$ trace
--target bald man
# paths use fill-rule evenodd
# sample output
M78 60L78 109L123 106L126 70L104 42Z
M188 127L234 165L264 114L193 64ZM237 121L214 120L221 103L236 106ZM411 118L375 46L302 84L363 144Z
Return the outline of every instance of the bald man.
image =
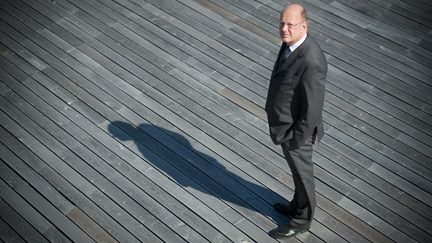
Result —
M322 110L324 101L325 83L327 72L327 64L324 54L313 38L308 35L308 23L305 9L299 4L290 4L281 11L279 30L282 43L271 77L265 109L267 114L270 133L273 142L281 146L291 171L295 187L293 199L289 202L274 204L274 208L279 212L290 217L289 223L278 227L268 233L275 238L291 237L309 230L314 213L315 203L315 191L312 156L313 144L320 140L323 136Z

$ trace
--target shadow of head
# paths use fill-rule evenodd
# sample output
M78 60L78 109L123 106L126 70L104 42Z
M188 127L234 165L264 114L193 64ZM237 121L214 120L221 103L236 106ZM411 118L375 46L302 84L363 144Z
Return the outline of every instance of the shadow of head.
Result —
M162 138L158 141L161 142L164 137L166 140L170 140L166 138L171 138L176 140L176 141L190 149L192 149L192 146L188 140L183 136L179 134L157 126L151 124L143 123L137 127L132 125L132 124L120 121L115 121L110 123L108 127L108 131L116 138L122 141L134 140L135 141L145 141L145 137L143 133L151 134L153 136Z
M132 139L130 135L128 134L132 134L137 132L137 129L129 123L124 122L120 121L115 121L111 123L110 123L108 127L108 131L116 138L122 141L132 140L130 139Z

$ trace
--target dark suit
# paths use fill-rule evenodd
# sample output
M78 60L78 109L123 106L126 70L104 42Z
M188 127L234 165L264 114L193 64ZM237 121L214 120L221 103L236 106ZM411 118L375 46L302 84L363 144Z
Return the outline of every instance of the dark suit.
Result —
M293 220L293 224L310 224L312 219L315 206L315 190L313 178L312 145L315 140L319 141L323 136L322 110L324 101L325 83L327 72L327 63L324 54L313 38L308 35L305 40L285 61L281 62L281 57L287 45L282 45L271 76L265 109L267 114L272 141L276 144L281 144L286 158L292 172L295 186L295 194L292 203L298 208L297 215Z

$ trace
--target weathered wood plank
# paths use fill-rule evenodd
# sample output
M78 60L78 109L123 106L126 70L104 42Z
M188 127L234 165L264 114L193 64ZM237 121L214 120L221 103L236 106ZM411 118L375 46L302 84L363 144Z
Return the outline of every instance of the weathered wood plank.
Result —
M32 206L34 207L44 215L49 220L61 231L69 238L73 241L86 241L91 242L92 240L89 236L82 231L74 224L68 219L56 208L48 201L43 198L38 193L31 189L29 184L28 184L12 171L10 167L9 167L2 163L1 168L1 175L2 179L6 182L18 193L27 200L31 202ZM44 187L40 185L34 184L34 186L38 186L42 189Z
M3 178L3 174L2 176L2 180L0 180L0 188L2 192L2 197L5 202L10 205L13 205L13 209L23 216L26 220L46 238L51 241L55 241L70 242L70 239L64 235L42 215L34 208L12 188L7 182L3 180L8 180L8 178ZM0 165L2 170L2 175L7 169L8 167L4 165L3 160ZM1 110L0 115L3 119L4 114Z
M360 27L364 30L367 30L379 36L392 40L392 42L396 43L426 58L427 62L431 62L430 56L430 51L421 47L417 45L418 40L414 38L410 40L402 35L396 31L391 31L394 29L384 28L379 28L371 24L369 18L368 20L363 18L357 17L352 17L351 13L345 12L330 4L330 5L314 0L307 0L307 2L325 10L343 19ZM337 6L339 5L333 1L333 3Z
M127 241L134 242L133 238L131 238L121 226L114 223L112 219L104 215L105 213L91 203L88 199L81 195L75 187L70 186L68 182L49 166L44 165L43 161L33 153L30 152L22 143L11 137L11 135L3 130L1 130L1 134L2 142L6 143L11 150L15 150L15 153L19 153L22 159L52 184L55 185L58 190L76 205L85 210L87 214L97 221L103 227L120 241Z
M28 222L21 216L0 197L0 233L0 238L5 242L46 242L49 241ZM0 151L3 152L4 146L0 143ZM7 160L7 157L1 156L6 160ZM4 159L0 162L4 163Z
M70 134L77 134L81 135L77 138L83 141L89 140L84 136L80 132L69 125L67 121L64 121L57 117L53 114L50 114L51 119L58 120L58 123L62 125L64 129L70 129ZM114 180L117 176L108 170L108 171L102 167L99 166L101 172ZM152 209L152 211L161 211L150 204L142 200L141 204L146 204L146 209L148 210ZM151 215L143 216L146 215L141 209L141 212L135 214L141 215L146 218L146 221L149 221L152 216ZM38 93L43 93L34 83L25 84L31 87L35 87ZM96 166L97 159L93 158L88 158L85 160L93 161L93 166ZM174 218L170 218L166 223L176 225ZM85 150L83 151L78 151L78 153L85 158L87 153ZM37 99L34 104L36 106L40 108L38 109L43 109L44 105L42 104L38 105ZM21 89L20 93L25 93L27 97L32 97L32 95L25 92ZM123 184L122 180L115 182L119 186ZM129 206L129 211L140 210L138 209L133 209ZM58 101L47 100L52 103L58 103ZM62 139L65 144L68 144L68 140ZM167 215L167 211L163 214L161 212L160 219L163 215ZM134 187L130 185L124 188L129 188ZM91 144L98 143L94 141L89 143ZM65 137L60 135L56 135L56 137ZM70 147L78 147L75 145L70 145ZM151 201L149 198L145 201ZM156 223L151 223L156 226ZM129 202L130 205L134 203ZM52 128L48 130L53 130ZM139 199L134 199L139 201ZM166 231L163 232L167 233ZM104 189L107 190L109 189Z
M184 65L180 63L176 63L174 64L178 67L179 65L183 66ZM141 56L146 57L153 54L146 54ZM207 82L208 85L213 86L215 85L209 82L208 84ZM200 75L199 80L203 80L202 75L201 77ZM170 58L168 57L166 58L164 59L166 60L170 60ZM173 73L170 74L176 74L176 76L178 76L177 72ZM188 69L185 71L189 72L192 70ZM224 88L215 88L218 90L222 89ZM135 48L140 48L140 47L135 45L137 47ZM156 53L160 55L162 53ZM143 78L146 80L149 78ZM245 116L245 114L241 115L244 116ZM255 119L251 119L252 121ZM214 96L212 98L215 96L213 95L210 96ZM142 60L139 61L142 62ZM218 101L219 103L221 102L219 101ZM133 43L132 45L134 45ZM173 71L175 71L174 69ZM247 117L247 114L246 115Z
M278 49L277 24L280 9L287 3L282 0L202 0L150 1L136 0L91 1L1 0L0 5L0 105L0 137L0 162L36 186L31 193L48 199L61 213L94 239L117 241L141 241L147 237L169 241L269 241L266 231L286 220L271 209L271 204L293 195L290 173L279 147L272 145L268 135L264 105L268 78ZM330 66L324 112L327 136L315 150L317 198L318 205L312 230L295 238L291 242L347 241L352 242L429 241L431 237L431 162L432 157L430 79L432 64L428 51L432 51L429 38L432 34L429 12L432 8L427 1L406 2L389 0L360 2L352 0L329 1L303 0L309 12L311 34L315 35L326 53ZM43 226L30 221L37 213L29 211L30 204L18 207L10 203L26 193L21 186L17 192L6 184L5 190L15 193L15 197L0 198L7 205L43 239L69 236L48 222ZM5 232L12 232L27 241L29 233L25 232L0 214L0 224L6 225ZM145 221L160 222L143 233L138 231ZM160 229L169 229L170 234L159 238ZM59 191L63 199L57 200L55 191ZM44 183L57 186L43 188ZM140 219L133 216L145 212Z
M0 218L0 242L25 242L13 229L9 227L9 226L4 220Z
M81 190L87 193L94 194L95 189L94 189L90 186L85 184L85 179L77 180L78 184L76 186L80 187L81 185ZM61 168L62 167L62 163L57 161L57 163L55 157L49 157L45 159L48 163L49 161L51 165L52 166L63 169L67 169L65 167ZM31 147L34 145L39 146L39 144L32 139L29 139L32 137L28 137L26 138L27 140L26 145ZM52 155L46 150L45 149L45 153L39 154L42 158ZM108 210L108 212L116 214L116 208L111 206L111 210ZM20 133L21 131L22 130L16 128L14 133ZM68 176L77 176L73 173L69 172ZM108 200L105 198L103 202L108 205L110 205L106 203L110 200ZM38 151L44 151L44 149L40 149L44 147L40 147ZM117 220L122 221L121 217L117 217ZM28 134L23 134L19 136L27 137L25 136ZM33 129L29 129L32 131L36 131L38 130ZM117 215L121 215L123 214L119 212ZM45 134L43 135L49 137L49 135ZM64 173L65 170L59 170ZM142 234L142 228L139 234ZM65 155L61 155L62 158ZM55 141L53 140L48 140L51 141ZM140 227L136 227L137 229Z
M392 208L390 209L383 206L380 203L383 203L387 205L391 205L391 203L382 200L378 203L375 198L367 198L357 189L353 188L347 183L343 183L342 179L331 177L330 174L336 174L338 170L329 166L327 171L316 169L315 173L322 176L322 178L326 178L328 184L342 194L347 195L346 197L351 199L352 201L368 210L371 214L377 215L390 225L387 227L394 227L402 233L399 237L406 237L405 235L409 236L417 240L422 241L428 239L428 234L421 229L427 227L430 221L418 215L415 217L408 217L409 213L416 213L406 209L405 207L406 212ZM397 224L393 222L401 222ZM381 220L377 220L378 223Z
M140 238L144 239L145 238L149 238L150 234L148 232L146 233L143 229L142 227L140 230L140 236L141 234ZM65 153L64 155L62 154L61 156L67 156L65 157L71 156ZM62 223L60 222L58 222L58 225L62 225ZM69 236L73 239L74 235ZM44 135L48 137L50 136L48 135ZM64 231L67 233L67 230ZM55 149L55 145L53 148ZM73 227L70 228L73 229ZM153 240L155 240L154 238Z

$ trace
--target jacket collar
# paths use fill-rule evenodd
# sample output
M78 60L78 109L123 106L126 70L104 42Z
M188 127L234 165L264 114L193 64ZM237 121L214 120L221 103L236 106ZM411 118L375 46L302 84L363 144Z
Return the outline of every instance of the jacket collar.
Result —
M287 69L294 64L297 60L303 56L307 46L308 46L310 42L310 38L311 37L307 36L303 43L294 50L286 60L282 63L279 61L285 48L289 48L285 45L287 44L282 44L282 45L279 52L277 60L274 65L274 67L272 73L272 77L281 70L283 70Z
M304 42L307 37L307 33L305 33L305 35L299 40L291 46L289 47L291 51L292 52L296 51L294 50L296 49Z

